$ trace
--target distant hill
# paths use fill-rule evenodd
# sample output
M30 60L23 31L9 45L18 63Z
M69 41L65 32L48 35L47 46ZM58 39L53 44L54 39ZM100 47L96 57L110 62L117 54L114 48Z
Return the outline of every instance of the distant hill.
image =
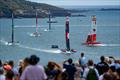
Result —
M65 8L61 8L54 6L50 5L41 3L37 3L24 0L0 0L0 17L9 17L7 18L11 17L12 10L14 13L15 17L28 17L32 18L30 17L35 17L35 13L37 10L38 14L38 17L44 17L42 18L47 17L48 17L48 15L50 12L52 16L63 16L70 15L69 11L64 9Z

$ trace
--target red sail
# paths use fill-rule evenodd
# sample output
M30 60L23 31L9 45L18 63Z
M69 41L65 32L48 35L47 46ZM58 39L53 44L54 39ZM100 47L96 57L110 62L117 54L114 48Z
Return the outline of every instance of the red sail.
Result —
M95 42L96 40L96 34L89 34L86 41L87 43L90 42Z
M92 40L92 42L96 41L96 34L92 34L91 36Z

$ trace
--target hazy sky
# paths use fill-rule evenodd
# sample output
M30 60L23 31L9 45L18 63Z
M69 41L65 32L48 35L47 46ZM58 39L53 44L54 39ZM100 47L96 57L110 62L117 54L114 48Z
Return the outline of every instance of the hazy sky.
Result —
M32 1L41 3L45 3L58 6L65 5L120 5L120 0L29 0L27 1Z

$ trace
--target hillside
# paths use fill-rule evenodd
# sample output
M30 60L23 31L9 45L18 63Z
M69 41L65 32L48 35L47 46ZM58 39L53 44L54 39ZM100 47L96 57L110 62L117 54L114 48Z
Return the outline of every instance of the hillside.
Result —
M0 0L0 17L11 17L12 10L14 13L15 17L35 17L35 13L37 10L38 14L38 17L47 17L50 11L51 15L56 16L63 16L70 15L70 13L66 10L65 9L50 5L41 3L37 3L24 0Z

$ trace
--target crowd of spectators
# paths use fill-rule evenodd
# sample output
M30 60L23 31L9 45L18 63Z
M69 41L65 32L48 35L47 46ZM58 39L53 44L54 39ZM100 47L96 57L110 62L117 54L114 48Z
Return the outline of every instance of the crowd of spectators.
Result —
M36 56L37 55L32 55L29 57L24 58L23 60L19 60L19 64L18 67L15 67L14 65L14 61L10 60L11 61L2 62L0 59L0 80L120 80L120 60L118 60L111 56L109 57L101 56L100 59L100 63L99 61L96 65L92 59L89 59L86 63L86 57L84 53L82 53L84 52L80 53L80 58L76 61L74 62L72 58L70 58L67 60L63 61L63 63L62 64L58 64L54 61L50 61L44 66L38 63L40 61L40 57Z

